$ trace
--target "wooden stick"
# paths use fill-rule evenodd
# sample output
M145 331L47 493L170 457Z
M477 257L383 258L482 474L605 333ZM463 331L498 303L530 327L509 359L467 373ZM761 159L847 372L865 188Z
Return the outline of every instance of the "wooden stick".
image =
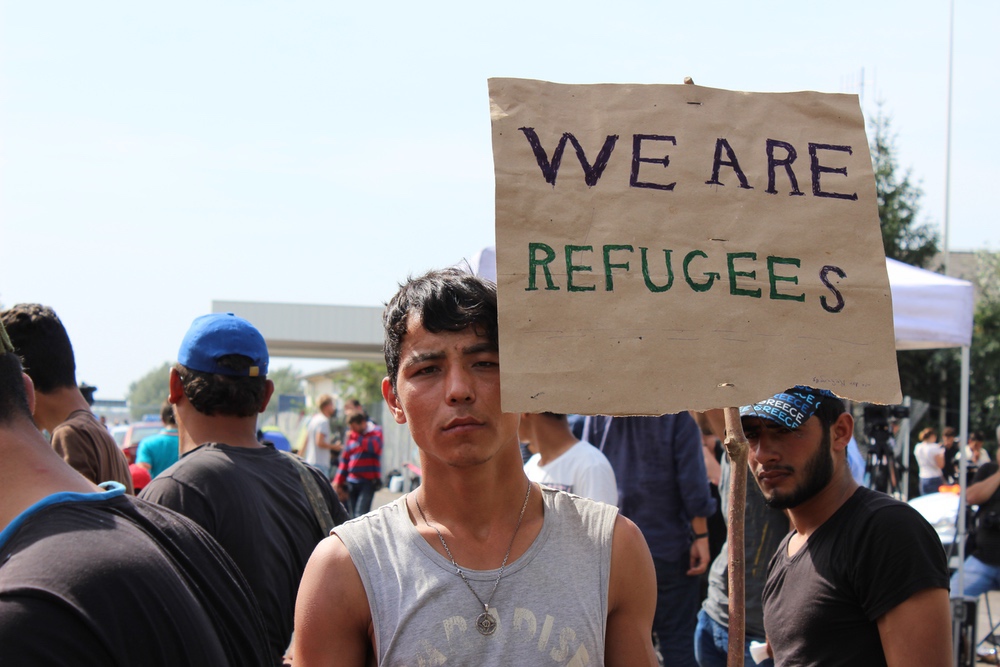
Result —
M745 651L745 510L749 446L742 427L738 408L725 408L724 412L726 427L725 446L730 459L730 481L728 519L728 545L729 561L728 568L729 588L728 667L743 667Z

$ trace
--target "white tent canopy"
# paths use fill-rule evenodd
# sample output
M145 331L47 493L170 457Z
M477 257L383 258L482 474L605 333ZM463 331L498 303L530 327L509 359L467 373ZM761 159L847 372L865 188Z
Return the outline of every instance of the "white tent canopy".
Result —
M926 349L969 346L972 338L974 299L974 291L972 283L914 267L888 258L886 262L892 298L896 346L898 350Z

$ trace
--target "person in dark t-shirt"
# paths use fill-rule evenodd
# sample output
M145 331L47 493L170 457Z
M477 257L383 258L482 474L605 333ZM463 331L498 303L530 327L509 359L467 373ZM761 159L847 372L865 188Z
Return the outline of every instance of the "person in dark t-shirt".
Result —
M978 505L975 539L975 547L964 562L963 575L962 595L976 597L987 591L1000 589L1000 466L995 462L990 461L982 464L976 472L973 481L966 490L966 500L971 505ZM951 590L954 595L959 593L959 573L955 572L951 580ZM977 433L970 436L970 440L976 438L981 441L982 435Z
M133 494L133 482L127 460L108 431L91 412L89 403L77 385L75 357L69 336L59 317L51 308L38 304L19 304L4 311L0 315L12 343L34 385L35 401L33 418L37 427L50 433L52 447L68 464L94 483L114 481L123 485L129 494Z
M0 323L0 487L0 665L70 665L86 667L118 665L219 667L264 666L270 663L260 610L242 575L223 549L203 530L180 515L125 494L125 487L113 481L99 487L68 465L37 430L31 417L36 398L30 378L22 373L20 362Z
M268 352L263 337L251 323L230 313L197 317L182 342L175 367L170 370L169 396L178 426L181 458L145 487L140 497L173 509L198 523L220 543L238 565L261 606L273 664L281 664L291 640L295 600L302 573L312 551L333 526L348 520L347 513L336 497L325 472L309 466L290 455L262 445L256 437L256 418L266 407L273 391L273 383L267 379Z
M740 410L749 449L749 466L769 507L788 510L793 529L771 559L763 593L764 629L776 665L851 667L920 665L924 667L943 667L952 665L947 561L941 544L931 526L913 508L884 494L858 486L850 472L845 452L853 430L853 420L841 401L828 391L798 386Z

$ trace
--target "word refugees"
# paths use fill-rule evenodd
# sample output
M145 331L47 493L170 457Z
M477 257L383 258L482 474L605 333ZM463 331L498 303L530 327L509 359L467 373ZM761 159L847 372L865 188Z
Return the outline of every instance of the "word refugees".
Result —
M563 288L556 283L552 269L553 262L558 267L557 274L565 276L565 289L569 292L595 292L600 284L599 276L603 276L603 291L614 292L616 269L619 276L633 272L632 264L637 249L641 273L646 289L653 293L668 292L675 284L673 249L665 249L651 254L649 248L620 244L602 245L599 250L601 263L596 272L592 266L594 245L563 245L561 254L551 245L532 241L528 246L528 267L526 292L539 290L539 272L543 282L542 290L557 291ZM768 255L765 259L769 299L799 302L806 301L805 293L798 290L799 278L795 270L801 267L801 259ZM721 270L719 258L711 258L704 250L695 249L686 253L680 263L681 274L688 288L695 292L707 292L722 280ZM758 255L754 252L728 252L725 256L725 269L730 295L762 299L763 288L742 286L740 282L756 284ZM839 313L846 307L843 295L830 280L831 273L844 280L848 275L839 267L828 265L819 270L818 278L834 300L824 294L819 297L820 306L829 313ZM564 263L556 260L559 253Z

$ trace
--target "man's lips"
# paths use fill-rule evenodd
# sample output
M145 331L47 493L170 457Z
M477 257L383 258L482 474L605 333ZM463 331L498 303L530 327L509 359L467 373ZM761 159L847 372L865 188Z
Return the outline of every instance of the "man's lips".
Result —
M456 418L450 421L443 427L442 431L452 431L461 430L478 427L483 425L483 422L472 417L463 417L461 418Z
M760 482L768 484L775 484L786 477L790 476L793 471L789 468L773 468L763 470L757 473L757 477Z

